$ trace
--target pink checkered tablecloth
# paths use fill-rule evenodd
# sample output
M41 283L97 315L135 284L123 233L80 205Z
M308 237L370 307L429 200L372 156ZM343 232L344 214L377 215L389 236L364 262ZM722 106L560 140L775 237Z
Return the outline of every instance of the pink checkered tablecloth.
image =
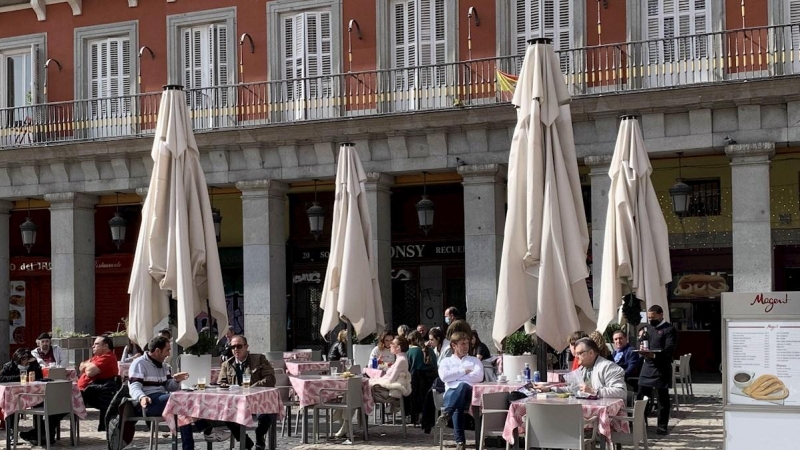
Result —
M283 352L283 359L286 361L298 360L309 361L312 359L312 351L293 351L289 352Z
M46 382L35 382L23 384L17 382L0 384L0 409L6 418L17 411L33 407L43 401L43 397L45 390ZM72 406L75 414L84 420L87 416L87 412L80 391L75 382L72 382Z
M285 363L288 374L298 376L303 372L311 370L330 370L330 362L324 361L316 361L312 362L310 361L304 362L286 361Z
M525 383L513 382L506 382L508 383L488 382L483 382L472 386L472 395L471 406L482 406L482 398L483 394L502 392L511 392L520 388Z
M247 389L232 385L228 390L216 389L210 387L202 391L178 391L172 392L162 415L167 423L171 431L175 432L175 415L178 416L179 427L188 424L198 419L232 422L238 423L249 427L254 427L258 424L254 419L254 415L261 414L277 414L281 420L284 415L284 408L279 391L274 388L255 387Z
M598 417L598 433L603 435L610 442L611 431L630 433L628 422L610 419L614 416L625 415L625 404L623 400L612 398L602 398L595 400L588 400L573 398L553 398L541 399L534 397L529 398L512 402L507 416L502 436L509 443L514 444L514 431L518 430L520 434L524 433L526 409L524 403L565 404L578 404L582 406L584 418Z
M347 379L338 377L332 378L324 376L313 375L301 376L303 377L293 376L288 377L294 391L298 396L300 407L312 406L331 399L334 395L320 399L320 391L323 389L347 389ZM374 404L368 378L362 378L362 390L364 405L364 411L368 414L372 412Z

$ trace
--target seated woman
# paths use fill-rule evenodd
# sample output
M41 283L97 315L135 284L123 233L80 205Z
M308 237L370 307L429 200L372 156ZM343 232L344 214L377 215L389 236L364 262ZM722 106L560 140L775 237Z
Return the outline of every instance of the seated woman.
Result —
M488 346L481 341L478 334L476 330L472 330L471 345L470 355L475 357L482 361L490 358L491 354Z
M408 361L406 354L409 347L408 340L399 336L393 339L390 344L390 349L396 359L394 363L383 376L370 379L369 383L371 387L374 403L390 403L390 413L393 405L411 393L411 378ZM336 433L336 437L342 437L347 434L350 420L344 420L341 429ZM333 413L332 420L336 420L342 416Z
M139 345L128 339L128 344L124 347L122 355L120 361L124 363L132 362L136 358L143 355L143 351Z
M390 351L390 346L394 338L394 336L391 331L385 331L380 334L376 347L370 352L370 361L375 357L379 363L391 364L395 362L395 355Z
M337 340L331 347L328 354L328 361L338 361L343 358L347 358L347 347L346 343L347 337L347 329L342 329L344 330L340 330L337 336Z
M434 327L429 330L427 346L432 350L437 359L437 363L443 358L442 354L445 349L444 346L444 333L440 327Z

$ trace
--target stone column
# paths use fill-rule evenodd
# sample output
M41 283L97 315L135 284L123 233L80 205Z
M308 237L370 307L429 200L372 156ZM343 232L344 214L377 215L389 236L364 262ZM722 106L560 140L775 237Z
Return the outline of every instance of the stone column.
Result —
M600 303L600 286L602 267L604 237L608 202L608 197L611 181L608 174L612 157L611 155L600 155L598 156L588 156L584 158L584 164L590 167L591 191L591 250L592 258L593 306L597 314Z
M773 262L771 228L770 195L770 161L775 154L774 142L726 145L725 151L731 162L732 179L733 273L734 280L733 287L735 292L747 292L770 291L773 285Z
M61 193L46 194L43 199L50 203L51 225L52 328L59 328L64 332L70 331L95 334L95 294L95 208L98 198L80 193L67 192Z
M281 182L273 180L237 181L236 186L242 193L243 236L244 296L243 302L244 330L250 346L257 352L286 350L286 302L286 240L284 230L284 208L288 186Z
M392 265L391 256L391 187L394 183L394 177L381 173L372 172L367 174L367 181L365 185L368 202L371 228L372 244L377 260L378 276L383 307L385 323L390 326L392 322L392 297L391 274Z
M10 242L10 234L9 225L10 211L13 207L13 203L9 201L0 200L0 311L7 311L9 308L10 256L9 248ZM10 341L9 319L7 314L0 314L0 361L10 361L9 349Z
M457 171L463 177L464 197L465 257L466 299L467 307L466 319L473 329L477 331L485 342L490 342L496 304L498 279L503 241L506 203L506 167L496 164L460 166Z

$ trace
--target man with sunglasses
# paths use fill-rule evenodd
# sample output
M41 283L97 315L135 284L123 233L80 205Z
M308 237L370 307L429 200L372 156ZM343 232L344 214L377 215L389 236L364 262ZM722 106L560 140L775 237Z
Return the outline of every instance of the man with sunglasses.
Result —
M274 387L276 382L274 370L264 354L250 353L248 349L247 339L241 335L234 335L229 342L229 347L234 355L222 363L218 380L218 384L236 384L241 385L243 375L249 372L251 377L251 387ZM266 449L266 433L275 422L275 414L259 414L257 418L256 440L255 447L258 450ZM226 423L235 440L239 439L241 425L231 422ZM250 437L246 435L246 449L252 449L254 445Z
M557 392L568 392L576 388L581 392L603 398L617 398L627 400L627 390L624 379L625 371L615 363L600 356L600 347L590 338L581 338L575 344L575 355L580 365L576 371L580 381L577 386L559 387L553 389ZM549 387L541 387L542 392L550 391Z

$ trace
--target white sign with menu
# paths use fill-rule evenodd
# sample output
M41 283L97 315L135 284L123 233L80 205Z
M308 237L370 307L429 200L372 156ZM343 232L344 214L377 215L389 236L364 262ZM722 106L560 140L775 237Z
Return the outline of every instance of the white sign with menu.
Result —
M757 321L729 320L727 328L727 368L728 404L737 405L785 406L800 406L800 321Z

